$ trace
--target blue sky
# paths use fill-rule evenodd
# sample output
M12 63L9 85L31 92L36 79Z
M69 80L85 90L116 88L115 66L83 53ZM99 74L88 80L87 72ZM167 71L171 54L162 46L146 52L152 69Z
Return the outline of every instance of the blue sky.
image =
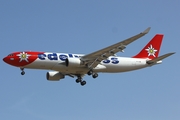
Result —
M148 27L151 27L151 31L147 35L135 42L127 46L125 53L118 53L119 56L133 56L140 51L153 36L158 33L165 34L161 49L160 55L170 52L176 52L176 54L164 60L163 64L140 70L126 73L108 74L100 74L96 80L88 76L84 76L87 84L83 87L75 83L75 80L69 77L58 82L51 82L46 80L45 75L48 70L30 70L26 69L26 75L21 76L19 69L6 64L2 60L0 63L1 78L0 83L0 119L7 120L19 120L23 119L30 120L58 120L63 119L70 120L74 119L81 120L97 120L101 119L106 120L169 120L180 120L180 95L179 54L180 16L180 2L177 0L172 1L156 0L147 1L141 0L132 1L128 0L124 1L112 0L93 0L89 1L79 0L55 0L51 1L43 0L33 0L29 1L25 0L0 0L0 30L1 50L0 54L1 58L12 52L17 51L31 50L36 51L60 52L75 53L82 53L87 54L105 47L125 39L142 31Z

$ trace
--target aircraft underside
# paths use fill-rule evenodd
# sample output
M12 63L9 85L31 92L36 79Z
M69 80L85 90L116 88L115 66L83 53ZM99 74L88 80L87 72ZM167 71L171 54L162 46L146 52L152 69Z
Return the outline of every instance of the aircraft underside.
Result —
M98 77L98 73L117 73L130 71L143 68L148 66L145 59L127 58L120 57L116 57L117 59L117 60L121 61L120 63L116 64L109 64L101 62L98 66L91 70L86 66L74 67L67 67L65 64L57 62L51 63L53 62L47 61L39 61L39 60L21 68L22 72L20 73L23 75L25 74L24 69L25 68L32 69L36 69L53 70L49 72L48 71L46 76L48 80L54 81L58 81L61 79L65 78L65 76L76 77L77 77L76 81L77 83L81 83L81 85L85 85L86 83L86 81L82 79L84 75L89 74L87 75L94 77L92 78L96 78Z

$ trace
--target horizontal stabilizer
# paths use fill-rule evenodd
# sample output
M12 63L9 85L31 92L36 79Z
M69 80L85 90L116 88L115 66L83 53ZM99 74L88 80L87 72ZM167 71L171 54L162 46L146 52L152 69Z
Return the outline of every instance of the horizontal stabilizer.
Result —
M152 60L150 60L145 63L150 64L156 63L161 60L174 54L176 53L174 52L172 53L168 53L159 57L156 58Z

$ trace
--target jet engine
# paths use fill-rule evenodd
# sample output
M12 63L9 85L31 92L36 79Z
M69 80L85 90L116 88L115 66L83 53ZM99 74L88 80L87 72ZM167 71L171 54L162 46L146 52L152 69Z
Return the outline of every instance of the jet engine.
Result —
M67 58L65 62L67 67L80 67L81 63L81 60L78 58Z
M47 72L46 76L47 80L52 81L59 81L59 80L64 78L66 76L62 74L59 72L53 71L51 72Z

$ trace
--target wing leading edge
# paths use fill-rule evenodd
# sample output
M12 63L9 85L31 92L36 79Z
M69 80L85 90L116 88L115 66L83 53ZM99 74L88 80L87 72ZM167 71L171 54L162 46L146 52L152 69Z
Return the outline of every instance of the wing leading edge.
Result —
M123 52L123 51L126 47L129 44L140 38L146 34L150 31L150 27L148 28L144 31L134 36L122 41L107 47L102 49L86 55L82 57L81 58L82 61L86 64L89 69L95 68L102 60L106 59L110 56L112 56L116 53L119 52Z

